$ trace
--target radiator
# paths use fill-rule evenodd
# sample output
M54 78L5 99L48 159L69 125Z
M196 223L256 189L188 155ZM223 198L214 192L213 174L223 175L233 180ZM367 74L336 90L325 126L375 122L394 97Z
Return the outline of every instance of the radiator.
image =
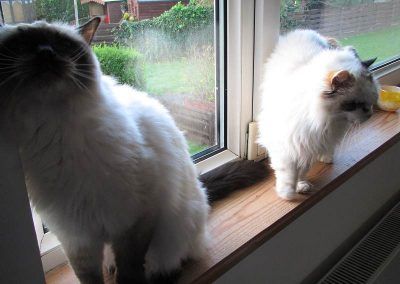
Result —
M400 202L384 217L375 225L373 229L343 257L318 283L323 284L351 284L366 283L395 284L400 283Z

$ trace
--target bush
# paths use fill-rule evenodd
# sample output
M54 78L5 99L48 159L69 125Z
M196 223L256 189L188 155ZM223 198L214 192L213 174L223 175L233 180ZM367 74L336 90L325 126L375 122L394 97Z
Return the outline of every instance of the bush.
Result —
M140 53L135 50L128 48L123 47L116 45L94 45L93 49L100 63L102 70L104 74L113 76L117 79L119 83L123 84L127 84L133 86L138 89L142 89L144 85L143 78L143 64Z
M157 29L176 37L181 37L183 33L201 29L212 24L214 20L214 10L213 6L204 6L200 5L195 1L191 1L187 6L179 2L170 9L159 16L152 19L148 19L140 21L132 22L124 21L119 29L116 30L116 35L122 39L127 37L134 38L141 34L147 29Z
M145 55L147 60L161 60L174 58L184 56L198 47L213 46L214 34L214 9L212 5L207 6L203 6L192 0L187 6L179 2L168 11L156 18L133 22L123 22L118 29L114 31L117 41L125 45L135 48Z
M73 1L57 0L37 0L33 3L35 3L35 12L38 19L42 19L51 22L57 21L68 22L72 22L75 20L74 11L74 6ZM80 19L89 19L89 12L88 5L82 5L78 0L78 13Z
M203 28L213 23L214 17L214 8L211 6L206 6L198 5L196 1L192 1L187 5L183 5L180 1L169 10L165 12L158 17L154 18L154 26L175 37L180 36L184 33L187 33L194 30L198 30Z

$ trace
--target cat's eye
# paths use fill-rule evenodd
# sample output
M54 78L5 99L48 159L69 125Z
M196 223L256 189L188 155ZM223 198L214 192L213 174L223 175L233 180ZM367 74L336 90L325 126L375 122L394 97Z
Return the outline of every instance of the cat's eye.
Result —
M362 110L364 112L368 112L370 111L370 107L365 103L363 102L351 101L347 101L349 102L345 102L341 105L341 109L344 111L354 111L358 109Z
M351 102L346 102L341 105L341 109L344 111L353 111L357 109L357 103L353 101Z
M368 107L368 106L364 104L362 108L362 111L366 113L370 112L371 111L371 107Z
M337 91L338 90L333 90L329 91L325 91L324 93L324 96L328 97L332 97Z

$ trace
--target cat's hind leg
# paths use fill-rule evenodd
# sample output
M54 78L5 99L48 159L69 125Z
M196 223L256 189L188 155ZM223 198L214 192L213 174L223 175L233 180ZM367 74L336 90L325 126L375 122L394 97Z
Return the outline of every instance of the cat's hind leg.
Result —
M207 243L207 239L206 224L208 208L206 204L194 204L190 201L187 201L186 208L192 208L188 211L184 210L179 213L175 212L164 212L161 217L146 257L146 273L149 279L151 279L151 283L175 283L180 273L183 262L187 260L198 259L204 256Z
M98 242L94 241L89 244L85 245L78 245L71 243L67 243L63 242L63 248L75 273L79 280L83 284L100 284L104 283L102 271L103 246L103 242Z
M148 283L146 279L144 267L146 251L147 252L152 235L152 231L153 225L149 222L143 219L121 234L112 240L112 248L114 252L117 275L116 276L118 284L128 284L133 283L137 284Z

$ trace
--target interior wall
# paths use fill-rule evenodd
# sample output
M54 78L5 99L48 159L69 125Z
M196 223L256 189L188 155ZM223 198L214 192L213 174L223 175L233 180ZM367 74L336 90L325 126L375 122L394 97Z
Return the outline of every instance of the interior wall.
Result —
M0 226L0 283L37 284L44 283L44 279L40 256L32 219L20 161L16 144L12 142L12 132L0 120Z
M330 194L288 226L235 266L216 281L216 283L250 283L254 284L261 283L276 284L307 283L313 283L321 277L349 248L372 224L368 221L382 214L382 209L397 200L400 192L400 178L398 174L400 166L400 143L397 143Z

